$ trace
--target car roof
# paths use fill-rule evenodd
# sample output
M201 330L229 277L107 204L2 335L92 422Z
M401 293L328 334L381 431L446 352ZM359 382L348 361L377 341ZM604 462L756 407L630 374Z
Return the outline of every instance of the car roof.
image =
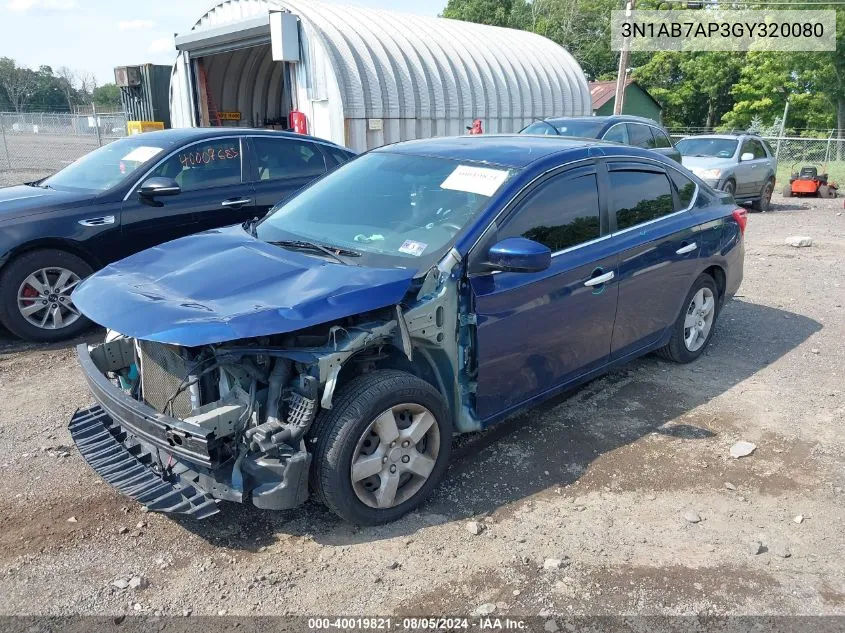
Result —
M202 127L198 128L175 128L146 132L138 136L150 141L165 140L172 142L187 142L222 136L265 136L277 138L285 138L314 141L324 144L341 147L330 141L312 136L289 132L256 128L232 127Z
M661 127L660 123L649 118L631 115L608 115L606 116L590 116L568 117L560 117L544 119L545 122L555 124L573 120L584 121L594 121L602 123L635 122Z
M728 134L730 133L720 134L715 133L713 134L702 134L684 137L682 140L696 138L708 138L715 139L736 140L742 137L750 137L752 138L761 139L760 135L748 133L742 133Z
M404 154L492 164L513 168L522 168L538 160L558 154L584 154L587 149L594 147L601 148L605 147L634 156L640 155L634 148L610 142L583 138L572 138L557 136L539 136L519 134L503 134L499 135L469 135L406 141L378 148L374 152L400 153Z

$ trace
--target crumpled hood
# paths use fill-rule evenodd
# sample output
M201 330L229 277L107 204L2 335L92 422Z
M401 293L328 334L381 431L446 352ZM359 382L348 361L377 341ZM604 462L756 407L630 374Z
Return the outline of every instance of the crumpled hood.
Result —
M268 244L254 238L238 226L191 235L144 251L110 265L85 280L72 295L75 305L94 322L129 336L145 340L189 346L217 343L236 339L290 332L321 323L398 303L407 291L416 271L412 269L387 269L347 266Z

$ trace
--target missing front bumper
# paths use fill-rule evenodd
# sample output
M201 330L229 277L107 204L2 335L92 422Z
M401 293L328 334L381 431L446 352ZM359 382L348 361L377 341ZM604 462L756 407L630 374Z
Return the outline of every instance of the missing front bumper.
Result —
M165 479L153 470L154 458L140 443L131 441L130 436L99 405L89 409L76 411L69 424L69 431L80 453L86 461L104 480L123 494L143 504L151 511L189 515L199 519L218 513L217 503L208 493L192 483L184 482L179 475L172 475Z

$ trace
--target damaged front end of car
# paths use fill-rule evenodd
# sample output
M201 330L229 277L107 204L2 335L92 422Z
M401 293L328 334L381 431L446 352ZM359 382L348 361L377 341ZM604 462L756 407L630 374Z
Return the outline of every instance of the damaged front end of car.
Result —
M414 280L400 302L289 332L193 346L159 342L110 332L103 344L78 346L79 361L98 405L76 413L68 426L81 455L108 483L153 511L187 514L201 519L217 512L217 500L250 503L262 509L281 510L297 507L309 497L310 429L319 412L331 408L335 389L356 375L384 368L400 368L426 379L447 399L457 430L466 431L479 428L472 411L471 319L459 318L463 302L457 255L452 253L420 279Z

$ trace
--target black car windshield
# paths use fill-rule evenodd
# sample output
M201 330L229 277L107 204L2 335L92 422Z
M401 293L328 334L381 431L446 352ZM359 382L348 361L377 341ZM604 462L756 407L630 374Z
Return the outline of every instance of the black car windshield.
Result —
M703 137L682 139L674 145L683 156L692 157L710 157L729 158L733 157L737 147L737 140L732 139L714 138L704 138Z
M175 142L158 137L153 140L147 140L143 134L114 141L87 154L55 174L42 181L39 185L60 189L68 189L87 190L95 192L103 192L117 185L139 169L142 165L163 154Z
M334 248L358 252L361 256L350 263L378 266L424 267L442 254L456 236L487 204L490 198L514 173L505 168L440 158L385 152L373 152L355 159L304 190L295 197L275 208L255 229L257 237L268 242L303 240Z

